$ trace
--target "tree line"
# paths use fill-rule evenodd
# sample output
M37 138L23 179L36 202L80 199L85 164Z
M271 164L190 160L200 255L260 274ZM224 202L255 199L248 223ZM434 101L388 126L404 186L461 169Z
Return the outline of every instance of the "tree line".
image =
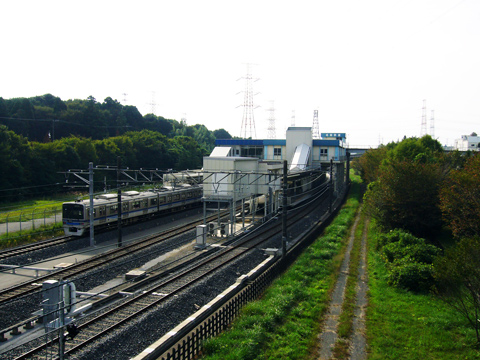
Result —
M27 196L49 193L61 183L65 182L64 175L58 173L74 169L87 169L89 162L99 165L117 165L117 157L121 157L122 165L131 169L170 169L181 170L202 168L203 156L208 155L214 147L216 138L226 139L231 138L230 134L222 128L211 132L203 125L188 126L184 121L178 121L149 114L142 116L135 106L124 106L117 101L107 97L102 104L90 97L86 100L72 100L64 101L50 94L30 98L0 99L0 165L3 173L0 185L0 200L11 201Z
M427 135L421 138L405 138L400 142L392 143L368 151L352 165L368 186L364 196L364 211L373 219L379 230L376 249L386 263L389 284L415 292L432 292L443 299L465 317L476 331L478 343L480 340L480 225L480 154L475 152L461 153L457 151L447 153L443 151L441 144Z
M155 131L170 138L180 135L194 137L208 152L213 145L215 138L232 138L223 128L212 132L202 125L187 126L185 122L165 118L151 114L142 115L135 106L123 105L109 96L102 102L97 102L95 98L91 96L86 99L63 100L50 94L45 95L28 98L0 99L0 124L6 125L9 129L31 141L38 142L47 142L71 136L90 138L95 140L118 136L128 132L146 130Z

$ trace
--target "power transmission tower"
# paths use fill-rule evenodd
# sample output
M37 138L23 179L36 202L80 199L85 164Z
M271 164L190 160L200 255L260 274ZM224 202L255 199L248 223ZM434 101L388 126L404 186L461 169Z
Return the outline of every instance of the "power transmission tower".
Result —
M155 115L156 115L156 105L157 105L155 101L155 91L152 91L152 96L151 101L148 105L152 106L151 107L151 113Z
M434 123L434 110L431 110L430 128L430 134L432 138L435 138Z
M268 127L267 129L268 133L267 138L270 139L274 139L276 138L275 119L275 113L274 102L272 99L270 102L270 108L268 109L269 113L268 122Z
M427 122L426 105L426 101L424 98L423 102L422 113L421 132L420 137L422 137L427 134Z
M320 139L319 127L318 114L318 110L314 110L313 122L312 131L312 139Z
M123 94L122 92L122 99L123 105L126 105L127 103L127 96L128 94L124 92Z
M294 127L295 127L295 110L292 110L291 121L291 126Z
M240 137L246 138L256 138L256 132L254 118L254 108L256 108L254 104L253 97L253 82L260 80L257 78L253 79L252 75L251 68L253 64L247 63L247 72L246 76L239 79L245 79L244 101L242 105L243 107L243 113Z

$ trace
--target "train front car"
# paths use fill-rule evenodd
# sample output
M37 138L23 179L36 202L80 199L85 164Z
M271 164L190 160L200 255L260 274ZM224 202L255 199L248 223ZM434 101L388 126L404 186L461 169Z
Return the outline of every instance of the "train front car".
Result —
M62 214L63 226L65 235L70 236L83 236L85 229L89 224L86 218L87 213L85 210L85 205L81 202L67 202L62 204Z

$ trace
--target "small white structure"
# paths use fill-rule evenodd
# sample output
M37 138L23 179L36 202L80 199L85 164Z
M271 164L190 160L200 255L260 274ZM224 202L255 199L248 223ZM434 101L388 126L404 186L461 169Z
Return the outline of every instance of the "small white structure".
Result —
M271 164L256 158L222 156L218 157L209 156L204 158L203 164L204 170L203 192L206 199L225 200L229 200L233 199L236 201L250 197L259 194L264 194L268 193L269 187L273 187L275 192L280 189L280 178L278 174L282 174L282 163Z
M472 135L462 135L460 139L455 140L455 149L461 151L480 151L480 137L475 133L470 134Z

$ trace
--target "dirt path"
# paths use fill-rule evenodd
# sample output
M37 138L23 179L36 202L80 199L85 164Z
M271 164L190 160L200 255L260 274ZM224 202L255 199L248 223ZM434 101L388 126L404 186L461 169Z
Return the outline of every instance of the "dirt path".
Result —
M352 360L364 360L367 358L366 347L367 347L365 334L366 330L366 310L368 302L367 301L368 284L367 261L367 244L366 244L368 225L368 221L366 221L362 237L360 258L357 285L356 305L354 310L353 329L351 352L350 350Z
M319 349L318 360L327 360L334 359L332 350L338 338L337 333L338 322L344 299L345 289L350 267L350 255L355 239L355 232L361 217L359 211L351 230L349 237L349 242L340 268L340 272L333 292L328 311L325 317L323 330L319 337ZM353 333L351 338L350 355L352 360L366 360L365 316L365 312L367 303L367 292L368 288L367 283L366 258L366 232L367 226L362 234L361 250L357 286L357 292L353 323Z

